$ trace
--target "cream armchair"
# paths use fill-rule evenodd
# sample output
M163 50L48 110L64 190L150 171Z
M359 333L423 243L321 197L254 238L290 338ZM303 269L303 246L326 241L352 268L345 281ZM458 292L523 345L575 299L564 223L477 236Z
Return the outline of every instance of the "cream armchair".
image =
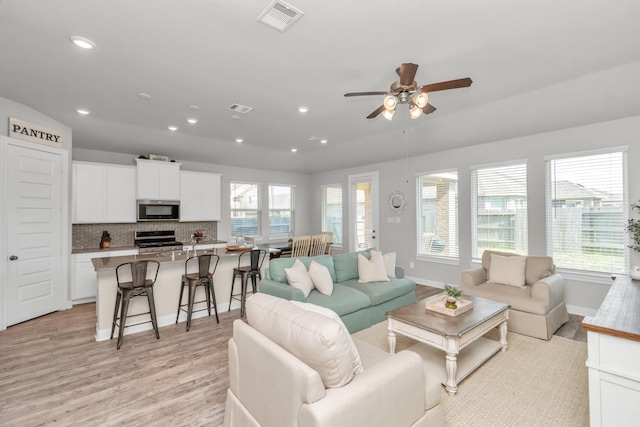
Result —
M482 266L462 271L462 285L465 293L510 304L508 330L525 335L547 340L552 336L557 329L569 320L564 298L564 287L562 275L556 273L552 258L544 256L518 256L514 254L494 251L484 251L482 258Z
M229 366L230 386L227 393L224 426L306 427L399 426L444 426L444 415L440 404L441 386L437 380L429 379L423 371L423 363L416 353L405 351L392 355L357 339L352 340L346 329L333 318L315 311L318 306L290 301L259 293L246 300L247 323L237 319L233 326L233 337L229 342Z

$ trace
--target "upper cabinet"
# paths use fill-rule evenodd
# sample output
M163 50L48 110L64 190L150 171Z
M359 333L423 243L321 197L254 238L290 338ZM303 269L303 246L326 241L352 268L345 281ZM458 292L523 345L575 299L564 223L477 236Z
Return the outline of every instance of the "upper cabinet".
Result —
M217 174L199 172L181 171L180 176L180 221L184 222L193 221L220 221L220 205L221 175Z
M136 167L128 166L82 162L73 162L72 198L73 196L72 223L136 223L136 193L135 189L136 175Z
M136 159L137 165L137 199L142 200L180 200L180 163L166 162L152 160Z

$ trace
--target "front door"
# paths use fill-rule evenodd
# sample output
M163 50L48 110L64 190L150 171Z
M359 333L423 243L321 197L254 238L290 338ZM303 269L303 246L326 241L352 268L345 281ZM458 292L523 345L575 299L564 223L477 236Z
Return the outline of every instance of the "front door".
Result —
M378 227L378 172L372 172L349 176L350 247L352 251L358 251L373 247L380 249L379 237L377 233Z
M7 143L4 159L5 179L6 257L4 261L6 268L6 301L5 299L6 327L24 321L64 308L65 302L63 276L62 236L63 224L62 212L63 194L63 180L62 155L45 150L38 150L12 144L3 138L3 143Z

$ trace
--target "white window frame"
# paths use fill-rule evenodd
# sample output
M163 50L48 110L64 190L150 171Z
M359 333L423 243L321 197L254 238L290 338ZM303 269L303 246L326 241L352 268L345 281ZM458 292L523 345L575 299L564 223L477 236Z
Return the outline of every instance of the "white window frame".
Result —
M417 259L441 262L455 264L459 263L459 214L458 210L459 194L459 174L457 169L447 169L444 170L416 173L416 239L416 249ZM445 237L448 242L454 241L453 249L454 254L443 254L435 252L425 252L421 220L422 216L422 181L424 177L436 177L441 176L445 177L448 174L455 174L455 192L454 197L449 197L447 205L448 221L444 227L438 227L436 228L446 230L446 236L441 236L434 230L434 237Z
M333 232L333 247L341 248L343 244L343 230L344 222L342 223L340 234L339 236L332 230L327 227L327 188L339 188L341 193L340 209L342 222L344 221L344 188L339 182L335 184L329 184L321 186L322 194L322 202L321 200L322 207L321 216L322 220L321 229L324 232Z
M291 236L295 235L295 185L285 184L269 183L267 187L268 194L267 195L268 212L267 219L268 224L267 233L269 240L274 240L290 238ZM291 224L290 231L285 233L271 233L271 211L290 211ZM291 204L290 209L275 208L271 206L271 187L286 187L290 188L290 202Z
M245 235L234 233L232 222L234 212L256 212L257 228L257 232L255 236L262 236L262 225L261 227L262 219L262 193L262 184L258 182L253 182L239 181L233 180L235 181L230 181L229 187L230 193L229 201L230 205L230 235L233 237L242 237ZM245 209L234 209L231 199L232 189L234 185L248 185L256 187L257 201L257 208Z
M547 255L554 257L553 221L554 207L552 199L553 194L552 187L553 183L551 173L552 161L559 160L584 157L614 153L622 153L622 197L621 206L623 210L622 215L626 222L620 226L623 233L629 213L628 184L628 146L621 146L602 149L581 151L579 152L565 153L561 155L555 155L545 156L545 182L546 188L545 201L546 209L545 209L547 237L546 241L547 251ZM615 272L611 271L603 271L586 269L568 268L556 263L557 271L562 273L565 278L576 280L595 282L600 282L609 278L612 273L625 273L629 270L630 260L629 250L625 247L623 251L624 258L623 262L622 271Z
M528 225L529 221L528 216L528 163L527 159L517 159L509 161L470 166L471 190L471 212L470 216L471 220L471 248L472 262L476 263L481 261L482 253L477 253L478 249L478 171L489 169L494 169L520 166L524 166L525 170L525 182L524 186L525 190L526 214L526 220L523 228L525 235L519 240L523 240L523 250L519 251L516 249L512 250L496 248L496 250L503 250L507 252L518 253L524 255L528 255Z

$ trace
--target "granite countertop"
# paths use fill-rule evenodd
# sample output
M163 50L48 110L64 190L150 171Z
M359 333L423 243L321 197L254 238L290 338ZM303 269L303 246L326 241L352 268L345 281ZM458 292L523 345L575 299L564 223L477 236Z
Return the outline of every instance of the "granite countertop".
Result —
M97 248L72 248L72 254L93 253L111 252L115 251L134 250L139 249L135 246L114 246L105 249Z
M153 260L157 261L161 264L178 263L184 264L188 257L192 255L192 252L180 251L171 252L149 253L139 255L119 256L99 258L93 258L92 262L96 271L114 270L120 264L128 262L144 260ZM221 249L216 252L221 261L228 259L237 259L241 252L237 251L226 251ZM204 250L202 251L197 251L197 254L214 254L214 250Z

